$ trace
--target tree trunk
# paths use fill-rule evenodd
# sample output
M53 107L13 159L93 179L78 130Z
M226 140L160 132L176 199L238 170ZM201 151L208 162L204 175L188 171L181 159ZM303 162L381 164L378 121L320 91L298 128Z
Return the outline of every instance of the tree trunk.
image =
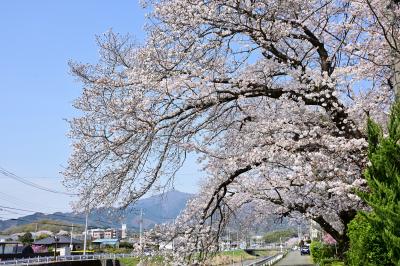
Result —
M341 239L338 241L337 239L337 255L340 260L346 260L346 255L345 257L347 250L348 252L350 242L349 237L346 235L348 234L343 234Z
M339 232L335 229L321 216L319 216L313 219L316 223L317 222L324 231L332 236L337 242L337 255L340 259L345 260L345 254L349 248L349 238L347 235L348 224L353 220L357 213L357 211L355 210L345 210L347 211L342 211L338 214L344 226L343 232Z
M391 16L391 27L389 30L390 34L388 34L389 40L390 43L391 41L392 53L392 60L393 78L392 80L393 86L395 93L396 98L399 99L400 97L400 52L398 47L399 47L400 36L398 26L399 22L398 21L399 19L394 12L395 6L400 4L400 1L396 0L393 0L391 4L388 9L389 13L390 18Z

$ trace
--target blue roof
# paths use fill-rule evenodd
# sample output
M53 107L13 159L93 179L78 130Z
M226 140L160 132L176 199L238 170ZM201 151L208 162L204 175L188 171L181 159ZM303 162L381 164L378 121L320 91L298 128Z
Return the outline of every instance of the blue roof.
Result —
M119 242L119 239L98 239L91 242L94 243L109 244L115 244Z

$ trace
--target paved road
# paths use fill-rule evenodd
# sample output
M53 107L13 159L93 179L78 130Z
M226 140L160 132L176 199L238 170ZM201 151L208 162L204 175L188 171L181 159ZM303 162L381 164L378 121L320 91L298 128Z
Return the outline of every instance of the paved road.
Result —
M283 259L276 264L276 266L294 266L292 265L301 266L312 266L314 265L312 261L312 259L310 255L305 255L301 256L299 251L293 251L289 253Z

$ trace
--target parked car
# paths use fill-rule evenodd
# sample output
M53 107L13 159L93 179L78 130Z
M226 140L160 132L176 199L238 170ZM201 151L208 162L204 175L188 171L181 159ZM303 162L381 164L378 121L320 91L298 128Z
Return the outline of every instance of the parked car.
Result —
M310 248L307 246L302 246L300 249L300 255L306 255L304 254L310 255Z

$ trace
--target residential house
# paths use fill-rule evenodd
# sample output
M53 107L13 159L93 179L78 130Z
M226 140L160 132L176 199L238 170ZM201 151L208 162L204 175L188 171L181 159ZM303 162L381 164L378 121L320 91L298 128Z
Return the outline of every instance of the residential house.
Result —
M35 241L32 245L35 248L39 246L48 248L50 247L55 248L56 244L57 246L57 251L60 252L60 255L69 255L71 250L81 250L83 246L83 242L79 240L75 239L71 239L69 236L65 236L62 235L55 237L49 237L39 240Z

